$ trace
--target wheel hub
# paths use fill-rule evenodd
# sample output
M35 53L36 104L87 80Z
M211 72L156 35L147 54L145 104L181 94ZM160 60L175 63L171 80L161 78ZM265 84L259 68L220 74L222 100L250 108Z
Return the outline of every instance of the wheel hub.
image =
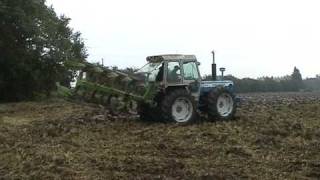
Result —
M180 106L179 105L176 109L177 112L180 113L182 113L180 112L184 109Z
M187 122L191 117L193 112L193 108L192 104L190 100L186 98L177 98L173 104L172 107L172 115L175 121L178 122Z
M222 102L220 102L219 107L222 108L224 107L224 103Z
M224 93L222 94L218 97L217 104L217 109L219 114L224 117L228 116L232 113L233 109L233 105L234 105L233 99L230 94Z

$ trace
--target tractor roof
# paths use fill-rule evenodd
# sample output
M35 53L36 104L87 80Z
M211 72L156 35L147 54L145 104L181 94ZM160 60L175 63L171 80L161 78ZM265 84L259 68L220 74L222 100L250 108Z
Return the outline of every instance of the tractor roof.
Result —
M197 60L195 55L190 55L174 54L167 54L165 55L161 55L151 56L147 57L147 61L150 62L156 62L169 61L180 60L191 61L195 61Z

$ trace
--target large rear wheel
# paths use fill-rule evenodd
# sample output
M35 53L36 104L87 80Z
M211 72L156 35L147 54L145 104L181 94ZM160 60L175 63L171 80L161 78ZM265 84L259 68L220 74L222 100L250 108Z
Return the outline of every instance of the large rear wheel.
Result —
M177 89L172 91L167 95L164 98L161 104L161 113L164 120L173 122L181 124L185 124L190 123L195 121L197 117L196 114L196 104L193 97L184 89Z

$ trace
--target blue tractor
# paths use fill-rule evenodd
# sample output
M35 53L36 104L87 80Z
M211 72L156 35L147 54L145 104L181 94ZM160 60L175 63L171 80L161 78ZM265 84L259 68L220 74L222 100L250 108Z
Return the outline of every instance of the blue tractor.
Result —
M199 71L199 63L194 55L187 55L175 54L151 56L147 57L148 64L139 70L138 74L143 75L146 82L149 86L157 87L152 89L153 93L152 99L152 103L144 101L138 101L138 113L143 120L163 120L183 124L195 122L199 119L199 114L206 114L210 120L228 120L233 118L236 112L237 104L237 99L234 92L234 84L232 81L224 80L217 80L216 67L214 55L212 51L213 56L212 73L212 81L203 81Z

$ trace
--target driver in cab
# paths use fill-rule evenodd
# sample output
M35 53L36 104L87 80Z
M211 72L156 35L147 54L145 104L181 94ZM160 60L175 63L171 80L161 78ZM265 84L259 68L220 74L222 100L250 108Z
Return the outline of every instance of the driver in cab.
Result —
M168 78L169 82L177 82L181 80L180 72L180 68L177 64L175 67L174 65L174 68L170 71L168 75L169 75Z

